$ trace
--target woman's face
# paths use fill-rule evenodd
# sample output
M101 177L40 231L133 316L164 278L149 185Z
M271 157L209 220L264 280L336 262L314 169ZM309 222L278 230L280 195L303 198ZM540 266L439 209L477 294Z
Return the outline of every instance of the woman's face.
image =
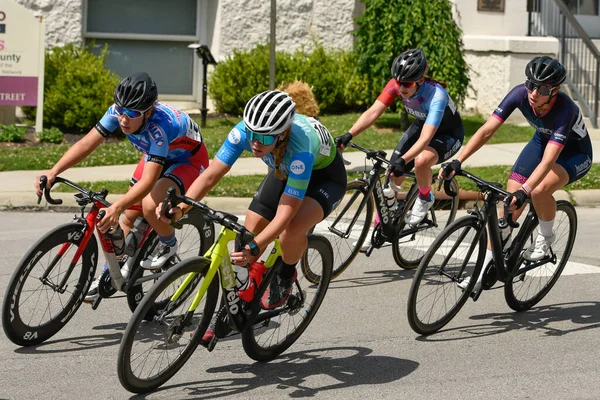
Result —
M144 116L147 118L152 114L152 108L143 114L138 117L133 118L128 116L126 113L120 114L117 115L118 120L120 127L124 134L131 134L137 131L142 125L145 119Z
M551 95L541 95L538 88L536 88L532 91L528 91L528 99L529 103L532 107L537 108L541 107L549 102ZM550 90L550 86L543 85L546 86ZM558 89L553 89L556 90Z
M289 131L289 130L279 135L274 137L273 136L267 137L275 140L271 143L267 145L262 143L264 137L266 136L253 134L248 132L248 139L250 142L252 151L255 157L260 158L264 157L270 153L274 150L277 143L285 138Z
M409 82L407 82L399 81L400 89L400 95L403 99L407 99L415 95L418 90L423 83L424 82L424 78L422 78L417 81Z

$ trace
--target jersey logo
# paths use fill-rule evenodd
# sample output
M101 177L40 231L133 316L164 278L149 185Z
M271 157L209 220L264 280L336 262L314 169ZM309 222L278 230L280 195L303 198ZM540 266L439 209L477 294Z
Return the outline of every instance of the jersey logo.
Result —
M229 142L235 145L239 144L241 140L241 133L237 128L233 128L230 132L228 136L228 138Z
M299 160L296 160L291 163L290 168L291 173L295 175L300 175L306 170L306 166L303 162Z
M164 133L161 128L157 125L152 124L148 126L148 131L150 134L151 139L159 146L162 146L164 143Z

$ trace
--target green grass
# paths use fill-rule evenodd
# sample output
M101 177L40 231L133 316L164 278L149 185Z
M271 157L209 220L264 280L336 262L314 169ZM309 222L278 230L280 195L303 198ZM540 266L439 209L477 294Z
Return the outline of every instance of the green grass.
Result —
M211 197L252 197L260 183L263 179L265 175L249 175L247 176L225 176L214 189L207 194ZM512 166L491 166L489 167L468 168L469 172L485 180L501 183L505 188ZM600 189L600 165L594 163L589 173L580 180L563 188L567 191L574 190ZM108 189L109 193L117 194L121 194L126 192L129 186L129 180L125 181L116 181L78 182L79 185L95 191L99 191L104 188ZM471 181L463 177L458 178L460 190L477 190L476 185ZM69 187L63 186L56 189L57 191L70 192L75 191ZM350 173L348 179L355 179L363 175L361 173Z
M60 158L68 148L67 144L48 144L37 146L17 147L0 149L0 171L27 170L39 170L50 169ZM359 136L355 141L360 145L368 148L379 149L391 149L395 147L401 136L399 113L390 113L385 114L370 128ZM133 164L139 161L141 154L132 147L126 139L121 142L103 144L93 153L79 164L80 167ZM207 126L201 130L211 158L215 155L231 129L240 120L237 118L219 118L215 119L207 119ZM488 143L527 142L531 137L534 131L528 127L504 124ZM359 113L347 113L349 114L322 116L321 120L335 137L345 133L359 117ZM464 116L465 132L468 139L485 121L481 116ZM250 153L244 152L243 156L250 157Z

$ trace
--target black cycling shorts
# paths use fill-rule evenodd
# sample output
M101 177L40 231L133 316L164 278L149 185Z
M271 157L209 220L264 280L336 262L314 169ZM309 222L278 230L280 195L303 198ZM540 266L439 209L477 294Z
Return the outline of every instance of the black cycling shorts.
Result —
M314 199L321 205L324 214L324 218L328 216L335 207L339 204L345 193L347 182L346 171L342 157L339 152L330 165L322 169L312 171L308 187L305 196ZM275 216L279 202L287 183L287 180L281 180L275 176L275 171L271 171L261 183L257 190L249 207L250 210L260 215L271 222Z
M464 139L464 127L462 123L456 127L448 129L439 127L428 145L435 150L438 156L438 164L444 162L457 153L461 146ZM424 121L416 120L405 132L398 143L391 157L390 161L394 162L409 150L416 142L419 138L424 125ZM406 171L409 172L414 168L414 159L406 164Z

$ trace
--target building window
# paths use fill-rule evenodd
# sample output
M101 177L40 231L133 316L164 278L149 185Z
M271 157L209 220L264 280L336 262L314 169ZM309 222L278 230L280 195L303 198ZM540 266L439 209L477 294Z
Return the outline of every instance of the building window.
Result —
M94 42L93 51L100 52L106 43L110 53L107 58L107 67L121 77L140 71L146 71L156 82L161 96L166 95L171 98L184 100L192 98L195 86L194 61L195 54L186 46L200 39L200 21L205 0L129 0L125 2L117 0L88 0L85 2L84 37L87 44Z
M591 15L595 16L599 15L599 6L600 0L564 0L565 4L571 12L572 14L577 15Z

